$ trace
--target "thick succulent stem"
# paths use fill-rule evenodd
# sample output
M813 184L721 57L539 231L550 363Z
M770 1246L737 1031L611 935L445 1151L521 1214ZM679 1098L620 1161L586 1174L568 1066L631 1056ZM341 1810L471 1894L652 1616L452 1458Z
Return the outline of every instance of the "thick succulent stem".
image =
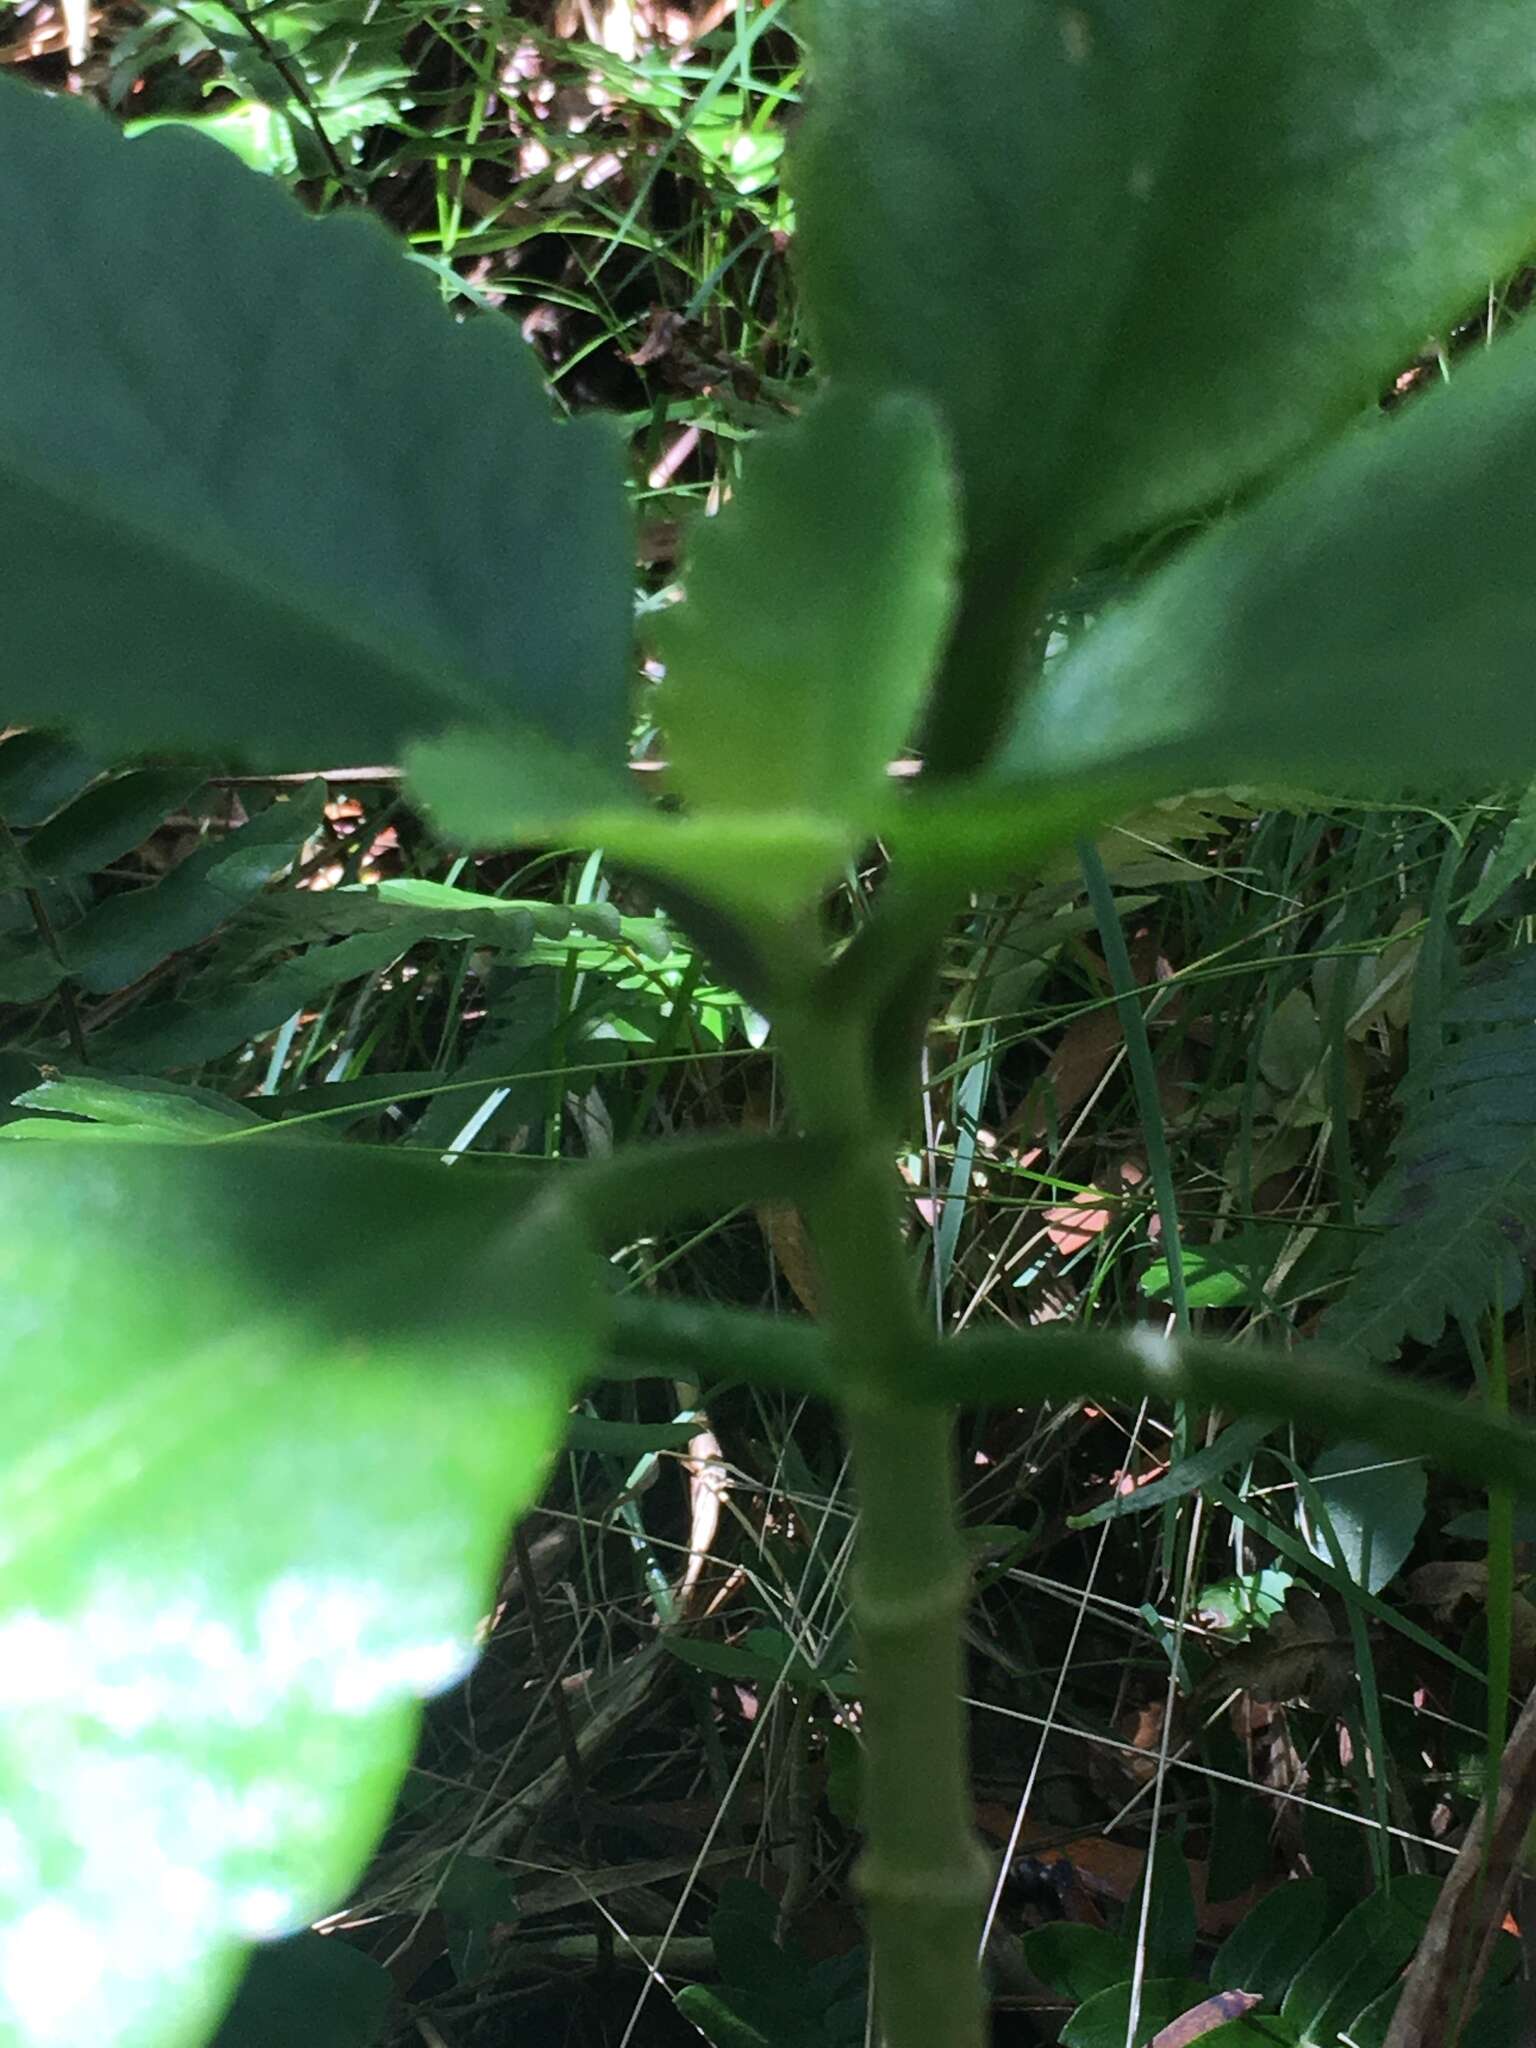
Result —
M859 1876L869 1910L878 2019L884 2048L982 2048L984 2022L976 1964L987 1872L971 1823L965 1717L960 1701L962 1627L969 1575L957 1524L950 1414L906 1399L907 1384L932 1342L919 1313L888 1142L870 1088L865 1034L850 1021L821 1015L781 1032L788 1077L808 1136L837 1146L837 1168L814 1182L803 1207L816 1257L820 1306L848 1419L861 1519L853 1598L862 1672L865 1852Z

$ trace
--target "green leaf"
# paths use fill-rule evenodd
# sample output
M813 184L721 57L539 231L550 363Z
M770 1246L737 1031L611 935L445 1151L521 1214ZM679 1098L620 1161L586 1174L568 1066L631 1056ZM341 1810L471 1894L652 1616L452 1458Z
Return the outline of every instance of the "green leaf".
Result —
M195 946L214 933L294 861L322 820L327 786L318 777L288 797L275 801L237 831L205 844L186 857L157 884L107 897L60 937L69 973L93 994L106 994L131 984L171 954Z
M737 2015L715 1990L700 1985L688 1985L677 1991L674 2000L675 2009L694 2025L713 2048L772 2048L769 2037Z
M27 864L36 875L56 879L93 874L142 844L198 787L199 777L189 770L150 769L102 781L54 816L26 843Z
M568 1423L567 1445L569 1449L635 1457L660 1451L683 1450L700 1430L698 1419L653 1424L610 1420L574 1413Z
M835 1692L853 1690L845 1675L819 1672L797 1653L788 1638L774 1630L753 1630L742 1645L722 1643L668 1632L662 1639L664 1648L682 1663L711 1674L771 1688L784 1681L801 1686L824 1686Z
M436 1892L436 1904L446 1925L448 1951L458 1983L466 1986L484 1974L493 1961L493 1931L518 1919L518 1881L501 1865L466 1853L454 1856Z
M1528 1246L1536 1223L1536 947L1522 947L1487 962L1443 1011L1446 1041L1430 1058L1413 1064L1397 1095L1403 1118L1390 1169L1372 1193L1361 1218L1378 1233L1365 1244L1350 1284L1320 1320L1321 1342L1370 1361L1392 1359L1408 1336L1433 1344L1452 1318L1474 1326L1497 1300L1513 1306L1523 1291Z
M92 1037L92 1056L104 1066L173 1070L195 1066L276 1029L290 1016L350 982L388 967L410 947L412 934L386 931L361 934L329 946L316 946L253 979L163 1005L147 1005L134 1010L115 1027Z
M302 2041L306 2048L373 2048L383 2037L394 1985L386 1969L343 1940L307 1931L256 1952L232 2006L213 2040L213 2048L274 2048L277 2043Z
M1206 2000L1206 1988L1195 1980L1150 1978L1143 1982L1139 2021L1133 2036L1128 2028L1132 1986L1127 1981L1096 1994L1079 2007L1060 2031L1061 2048L1147 2048L1156 2032Z
M300 164L292 120L284 113L255 99L221 103L216 112L153 116L123 124L126 135L148 134L159 128L176 127L195 132L222 145L251 170L271 175L296 176Z
M1509 822L1457 921L1463 925L1475 924L1489 912L1499 900L1536 862L1536 782L1525 790L1514 816Z
M780 934L784 918L814 900L829 874L856 850L857 838L844 822L800 812L671 817L631 799L568 757L557 762L486 732L457 731L410 746L405 759L411 786L445 836L481 851L547 843L602 847L622 864L678 884L762 932Z
M1327 1562L1339 1561L1313 1503L1313 1496L1326 1517L1346 1569L1368 1592L1379 1593L1398 1572L1410 1552L1424 1518L1427 1482L1422 1463L1391 1458L1365 1442L1346 1442L1329 1447L1314 1464L1311 1489L1304 1491L1298 1507L1303 1533L1313 1553Z
M1232 1641L1246 1641L1251 1634L1268 1626L1284 1609L1286 1595L1294 1581L1291 1574L1270 1566L1230 1576L1199 1588L1194 1609L1201 1626Z
M1529 2039L1531 1998L1529 1982L1505 1984L1486 1996L1462 2034L1461 2048L1524 2048Z
M0 1516L7 1535L0 1577L0 2000L15 2048L177 2048L203 2040L232 1987L243 1941L304 1926L353 1883L388 1812L413 1744L416 1700L467 1669L510 1519L530 1502L561 1435L570 1385L594 1365L604 1290L573 1226L541 1204L529 1210L506 1181L374 1152L271 1142L260 1135L225 1146L8 1146L0 1160Z
M0 940L0 1002L20 1004L42 1001L55 990L66 977L66 969L38 934L26 940Z
M47 1137L97 1143L109 1135L127 1135L146 1141L227 1139L234 1131L266 1129L263 1119L241 1104L207 1089L183 1088L157 1078L115 1082L96 1075L84 1074L45 1082L13 1098L17 1107L49 1111L48 1117L24 1119L0 1126L0 1139Z
M1262 1306L1264 1285L1285 1243L1285 1231L1259 1225L1253 1229L1237 1231L1217 1243L1187 1245L1180 1248L1188 1307L1224 1307L1239 1303L1254 1307ZM1153 1300L1171 1300L1171 1277L1167 1259L1153 1260L1139 1280L1139 1292Z
M658 618L651 637L667 668L657 710L668 736L671 786L697 811L821 816L862 833L886 794L889 761L908 740L949 623L958 524L943 448L931 410L916 400L854 390L825 391L798 422L765 435L749 452L735 499L719 516L696 526L685 572L686 602Z
M1348 2048L1384 2048L1395 2012L1402 1995L1403 1985L1401 1981L1393 1984L1370 2003L1348 2024ZM1463 2048L1466 2037L1464 2031L1458 2039L1457 2048ZM1523 2048L1523 2044L1512 2043L1510 2048Z
M46 731L30 730L14 734L0 746L0 817L14 828L36 827L83 790L102 772L103 764L66 739Z
M1283 2002L1281 2015L1299 2028L1305 2048L1337 2048L1337 2034L1394 1979L1416 1948L1440 1890L1440 1879L1426 1876L1395 1877L1390 1892L1377 1892L1351 1911L1295 1977Z
M1188 1863L1176 1839L1160 1843L1159 1853L1144 1865L1142 1875L1126 1905L1121 1922L1122 1935L1139 1938L1143 1890L1150 1876L1151 1898L1145 1926L1146 1971L1156 1977L1174 1978L1190 1969L1197 1930L1197 1918Z
M1084 1513L1066 1518L1069 1528L1082 1529L1129 1514L1140 1514L1198 1491L1249 1457L1273 1430L1274 1423L1260 1416L1229 1425L1212 1443L1176 1462L1163 1476L1128 1495L1116 1494Z
M1023 1957L1029 1970L1057 1995L1080 2003L1130 1978L1135 1956L1126 1942L1105 1928L1057 1920L1029 1930L1022 1938Z
M554 760L489 733L463 730L411 745L405 758L410 787L444 836L479 852L550 843L602 847L616 862L656 881L658 892L741 985L763 990L770 955L782 964L796 937L790 922L820 895L827 879L869 839L879 838L908 869L934 885L964 892L990 879L1011 884L1017 870L1101 823L1114 804L1100 784L1030 789L1028 803L1002 784L975 784L956 794L889 790L859 826L805 811L714 812L678 817L643 805L567 757ZM799 966L813 973L819 956L805 956Z
M531 358L509 321L483 317L455 326L425 271L409 267L374 221L355 214L312 222L281 189L198 137L170 131L127 142L95 111L0 79L0 185L17 200L0 225L0 530L7 558L7 716L64 725L120 752L175 746L287 769L339 758L394 761L408 737L472 719L620 762L626 729L629 562L618 435L604 422L554 425ZM74 280L86 272L111 321L81 319Z
M1526 685L1536 606L1524 518L1536 448L1536 329L1523 329L1459 366L1451 383L1398 416L1361 428L1251 509L1225 522L1049 666L1008 747L1020 783L1063 777L1095 778L1125 801L1194 788L1286 784L1354 796L1441 795L1499 787L1536 772L1536 698Z
M1284 9L1145 0L1067 6L1052 0L839 0L813 15L814 98L793 156L800 266L824 367L932 397L958 445L971 547L1021 558L1150 526L1227 495L1370 402L1387 375L1527 253L1536 185L1527 132L1536 103L1536 53L1519 12L1464 0L1402 8L1391 0L1300 0Z
M1328 1920L1328 1887L1319 1879L1306 1879L1280 1884L1260 1900L1223 1942L1210 1967L1211 1988L1243 1990L1256 1994L1266 2003L1279 2008L1296 1974L1319 1947Z

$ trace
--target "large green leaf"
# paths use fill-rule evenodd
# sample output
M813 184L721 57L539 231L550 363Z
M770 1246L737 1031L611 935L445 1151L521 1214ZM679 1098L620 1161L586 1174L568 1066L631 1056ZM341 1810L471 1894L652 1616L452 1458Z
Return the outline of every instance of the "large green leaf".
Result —
M0 539L6 554L6 716L67 725L120 752L174 745L284 767L397 757L407 737L468 717L530 731L618 766L624 734L630 580L618 437L605 423L554 424L529 355L509 323L486 317L456 327L425 272L412 270L371 219L307 220L283 192L202 139L170 132L127 143L96 113L0 80L0 276Z
M679 915L739 982L754 971L748 961L726 955L724 934L699 914L699 905L724 912L748 929L781 970L798 937L793 921L861 842L878 838L930 881L962 892L984 878L1004 879L1102 820L1107 792L1095 782L1035 789L1022 804L1017 788L999 782L932 796L889 790L858 820L829 818L803 810L780 814L731 811L675 816L637 802L605 803L595 794L531 789L523 748L466 730L416 744L406 755L411 786L443 835L481 851L546 842L602 846L621 864L670 884ZM797 964L811 972L820 960L812 954ZM750 986L764 986L760 970Z
M1369 401L1384 376L1527 251L1536 201L1536 50L1525 9L1472 0L1297 0L1286 7L1180 0L824 0L812 19L817 92L797 148L798 254L825 365L836 374L875 375L936 399L958 443L972 545L1038 560L1224 497Z
M853 851L854 840L845 821L798 812L780 816L758 812L672 817L620 791L620 801L606 801L589 776L542 776L523 748L487 733L461 730L414 744L405 757L411 786L442 835L483 851L546 842L603 847L627 866L677 883L703 903L724 909L744 924L789 944L786 919L812 901L836 866Z
M1318 1949L1328 1920L1328 1889L1321 1879L1311 1878L1281 1884L1261 1898L1222 1944L1211 1966L1210 1981L1214 1990L1233 1989L1254 1993L1270 2004L1279 2006L1297 1973Z
M1363 427L1249 511L1227 521L1049 667L1011 742L1005 771L1027 784L1038 778L1098 778L1120 797L1267 781L1358 795L1443 794L1515 783L1536 771L1536 691L1530 687L1531 646L1536 638L1536 326L1510 335L1401 417Z
M1058 1995L1079 2003L1113 1986L1128 1981L1134 1970L1134 1955L1127 1943L1104 1927L1064 1921L1049 1921L1028 1931L1021 1940L1023 1956L1029 1970Z
M908 739L948 625L958 533L946 458L931 411L914 399L835 389L823 393L799 422L766 436L750 453L736 498L721 515L696 529L686 571L687 602L660 617L652 635L667 669L660 714L668 735L671 785L692 808L784 816L805 813L845 825L856 842L886 794L889 761Z
M291 865L322 820L327 785L317 778L288 798L277 800L233 833L208 839L155 884L108 894L71 925L57 915L56 946L37 932L8 940L0 951L0 1001L40 1000L69 977L94 994L113 992L137 980L174 953L198 946L259 894L274 876ZM67 821L77 805L59 815Z
M97 784L56 815L27 841L26 858L33 875L50 878L85 876L106 867L140 845L197 788L198 776L191 770L149 769L111 778Z
M9 2048L175 2048L204 2039L232 1987L245 1940L298 1928L354 1881L388 1811L412 1746L416 1700L466 1669L509 1519L529 1502L561 1431L570 1381L591 1367L602 1294L570 1225L510 1193L500 1176L259 1137L191 1146L10 1146L0 1166L0 1972L0 2034Z
M1395 1978L1418 1945L1440 1889L1439 1877L1412 1875L1395 1877L1390 1891L1377 1892L1347 1914L1295 1976L1283 2001L1282 2016L1299 2028L1304 2048L1337 2048L1338 2034Z

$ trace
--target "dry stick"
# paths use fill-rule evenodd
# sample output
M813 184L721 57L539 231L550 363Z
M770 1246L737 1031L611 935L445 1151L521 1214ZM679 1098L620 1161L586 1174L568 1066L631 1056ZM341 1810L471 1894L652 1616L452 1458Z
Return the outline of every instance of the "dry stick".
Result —
M356 181L344 165L325 128L314 100L304 79L293 64L274 46L251 16L236 3L231 9L262 57L272 67L302 109L334 178L345 189L355 189Z
M1487 1824L1487 1802L1482 1804L1437 1901L1395 2011L1384 2048L1422 2048L1431 2043L1453 2048L1465 2019L1475 2006L1522 1862L1522 1851L1536 1811L1536 1694L1530 1694L1503 1752L1491 1831Z
M570 1779L570 1793L575 1806L578 1843L586 1865L592 1862L588 1829L586 1774L555 1648L550 1634L543 1593L536 1574L524 1522L520 1519L514 1527L513 1550L534 1648L548 1686L561 1752ZM598 1928L599 1955L605 1968L613 1966L612 1930L604 1920Z
M577 1808L578 1833L584 1838L586 1831L583 1807L586 1790L585 1775L569 1704L562 1685L560 1663L550 1635L542 1591L538 1582L523 1521L516 1524L513 1535L514 1556L536 1656L549 1688L559 1744L569 1775L572 1796Z

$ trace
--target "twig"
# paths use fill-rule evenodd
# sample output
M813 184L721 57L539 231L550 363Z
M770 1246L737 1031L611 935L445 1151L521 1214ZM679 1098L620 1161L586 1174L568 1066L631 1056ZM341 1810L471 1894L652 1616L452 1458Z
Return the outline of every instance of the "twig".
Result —
M306 82L287 58L280 54L249 13L234 0L230 8L265 61L271 65L301 108L336 181L348 190L355 189L356 181L343 163L326 131Z
M1483 1803L1441 1891L1398 2002L1384 2048L1422 2048L1429 2042L1453 2048L1478 1997L1521 1865L1524 1846L1536 1809L1536 1694L1531 1693L1502 1753L1491 1831L1487 1824L1487 1801Z

